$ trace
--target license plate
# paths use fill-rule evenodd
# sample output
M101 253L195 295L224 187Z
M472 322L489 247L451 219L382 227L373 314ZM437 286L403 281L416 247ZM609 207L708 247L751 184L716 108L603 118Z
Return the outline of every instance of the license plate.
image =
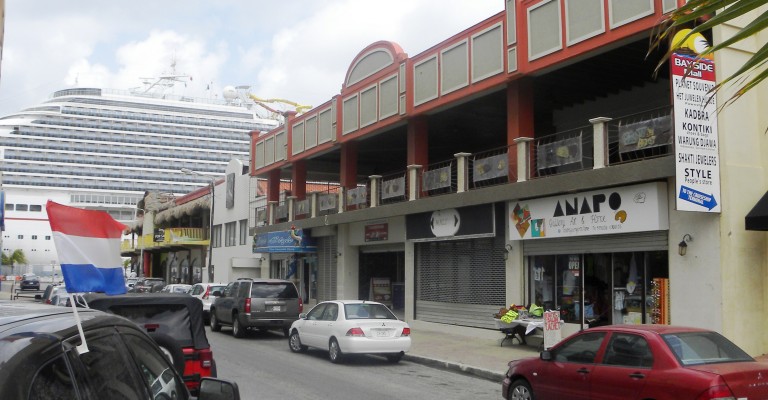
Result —
M281 306L277 305L273 306L271 306L270 311L277 312L281 311Z
M378 337L388 337L389 335L389 331L384 329L380 329L375 331L375 336Z

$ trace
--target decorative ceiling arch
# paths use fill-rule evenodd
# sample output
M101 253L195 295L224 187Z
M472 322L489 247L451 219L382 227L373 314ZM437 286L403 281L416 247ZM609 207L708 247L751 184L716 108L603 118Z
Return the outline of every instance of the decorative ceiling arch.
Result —
M377 41L363 49L353 60L348 69L345 79L344 86L348 87L362 81L380 71L393 65L397 65L408 57L399 45L393 42L387 41Z

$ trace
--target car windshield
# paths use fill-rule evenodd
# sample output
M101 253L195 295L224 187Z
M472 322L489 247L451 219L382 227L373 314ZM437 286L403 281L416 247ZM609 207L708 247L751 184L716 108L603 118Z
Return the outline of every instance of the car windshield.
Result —
M392 319L396 320L397 318L387 307L381 304L365 303L357 303L355 304L345 304L344 309L345 309L346 319Z
M256 298L297 298L298 294L294 285L290 283L263 283L253 283L251 291L251 297Z
M733 343L721 335L715 332L680 332L682 333L666 334L662 335L666 343L683 366L688 366L729 362L754 361L754 359Z

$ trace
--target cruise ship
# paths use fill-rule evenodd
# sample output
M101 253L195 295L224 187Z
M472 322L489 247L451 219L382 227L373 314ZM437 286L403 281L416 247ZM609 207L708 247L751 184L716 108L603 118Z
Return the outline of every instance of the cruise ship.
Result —
M231 158L247 159L249 155L249 131L270 131L281 123L278 119L262 117L229 86L221 99L203 99L150 91L123 91L94 88L73 88L57 91L44 103L0 119L0 184L5 196L4 213L5 229L2 233L2 250L7 255L18 249L23 250L32 271L51 270L57 259L44 206L49 199L59 203L83 208L106 210L118 221L133 221L137 203L147 191L176 195L187 193L209 183L213 177L222 176ZM181 173L182 168L196 171L200 175L186 175Z

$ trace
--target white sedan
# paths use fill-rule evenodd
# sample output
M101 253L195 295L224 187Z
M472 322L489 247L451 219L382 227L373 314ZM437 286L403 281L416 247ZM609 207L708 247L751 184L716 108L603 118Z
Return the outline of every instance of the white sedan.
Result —
M310 347L328 350L331 362L337 363L341 361L344 354L377 354L386 356L389 362L397 363L411 347L410 329L407 323L398 319L386 306L380 303L360 300L333 300L319 303L306 314L300 314L299 319L290 326L289 345L292 352L304 352Z

